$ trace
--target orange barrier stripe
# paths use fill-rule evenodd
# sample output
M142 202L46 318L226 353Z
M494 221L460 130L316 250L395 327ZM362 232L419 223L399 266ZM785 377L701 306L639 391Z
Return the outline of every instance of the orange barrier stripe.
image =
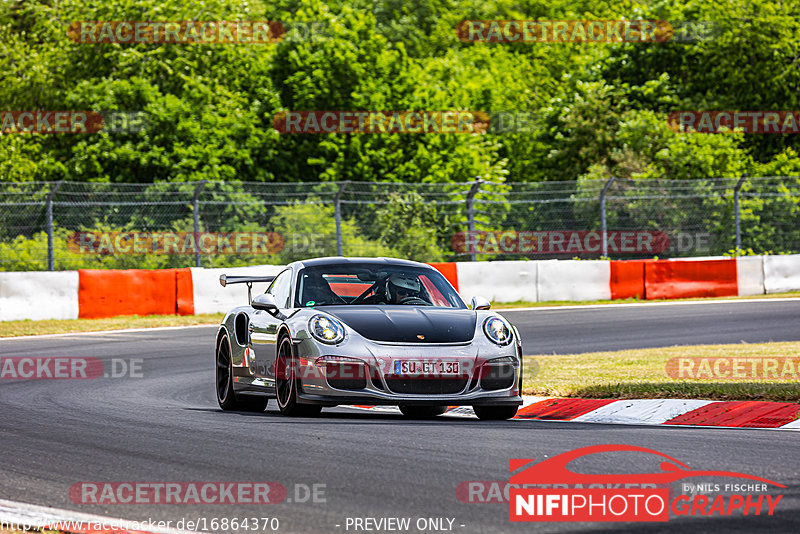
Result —
M737 269L735 259L724 259L722 260L698 260L680 261L658 260L645 263L645 294L647 299L661 299L703 297L732 296L738 295Z
M175 269L176 281L176 311L178 315L195 315L193 286L191 268Z
M458 279L457 270L457 264L453 262L444 262L442 263L430 263L428 264L437 269L450 283L456 291L459 291Z
M103 318L128 315L155 315L194 314L194 307L190 269L138 270L101 270L83 269L79 271L79 283L78 298L80 318Z
M611 261L610 270L610 291L612 300L631 298L637 298L642 299L646 297L645 286L645 265L649 260L631 260L627 261Z

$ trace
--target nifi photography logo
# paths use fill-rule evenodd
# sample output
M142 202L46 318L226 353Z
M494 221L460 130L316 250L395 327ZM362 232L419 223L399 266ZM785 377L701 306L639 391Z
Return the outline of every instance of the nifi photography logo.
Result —
M673 516L713 516L756 515L772 516L783 495L766 494L768 484L782 489L786 486L764 478L737 472L693 469L676 459L654 450L636 446L610 444L579 448L533 464L534 460L516 459L510 461L510 470L517 473L510 476L509 519L513 522L621 522L667 522ZM661 457L660 471L651 473L619 474L581 474L568 469L567 465L576 460L596 454L611 452L642 453ZM683 494L671 495L669 485L681 480L695 477L718 477L746 479L748 483L704 484L683 484L682 490L692 492L699 487L720 493L715 496L704 494Z

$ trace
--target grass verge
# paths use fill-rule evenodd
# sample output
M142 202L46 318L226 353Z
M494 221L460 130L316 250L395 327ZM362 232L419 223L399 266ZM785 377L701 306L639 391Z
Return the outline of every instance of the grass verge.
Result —
M593 398L672 398L726 400L757 400L787 402L800 402L800 385L797 381L783 380L676 379L670 378L666 370L667 360L677 357L729 357L744 358L787 357L796 361L800 356L800 342L782 342L778 343L715 345L702 345L563 355L526 356L524 364L524 393L530 395ZM795 376L800 373L795 369Z
M492 309L501 310L499 309L517 308L557 306L586 305L640 303L710 301L719 300L746 300L772 298L800 298L800 292L788 292L781 293L745 296L693 298L679 299L663 299L647 300L634 298L614 300L574 301L545 301L541 302L519 301L505 303L492 303Z
M38 320L0 321L0 338L7 337L85 332L109 330L160 327L171 326L208 325L219 324L225 314L201 314L203 315L183 316L172 315L154 316L128 316L103 319Z

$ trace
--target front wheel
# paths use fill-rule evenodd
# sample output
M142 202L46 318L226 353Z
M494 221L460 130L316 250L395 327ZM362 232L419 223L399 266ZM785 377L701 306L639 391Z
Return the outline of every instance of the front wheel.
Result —
M518 410L518 406L473 406L473 409L478 418L482 420L505 420L510 419L515 416Z
M322 407L318 405L305 405L297 403L297 392L296 361L293 355L293 347L289 337L283 337L279 344L275 365L276 391L277 402L281 413L287 416L315 416L321 412Z
M409 418L416 419L423 419L435 417L443 414L447 411L447 406L423 406L399 405L399 408L403 415Z

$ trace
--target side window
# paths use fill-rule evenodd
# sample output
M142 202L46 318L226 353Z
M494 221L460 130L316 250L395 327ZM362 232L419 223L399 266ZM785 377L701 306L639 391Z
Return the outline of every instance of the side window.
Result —
M285 270L276 277L267 292L273 295L279 308L288 308L291 289L291 281L292 275L291 270Z

